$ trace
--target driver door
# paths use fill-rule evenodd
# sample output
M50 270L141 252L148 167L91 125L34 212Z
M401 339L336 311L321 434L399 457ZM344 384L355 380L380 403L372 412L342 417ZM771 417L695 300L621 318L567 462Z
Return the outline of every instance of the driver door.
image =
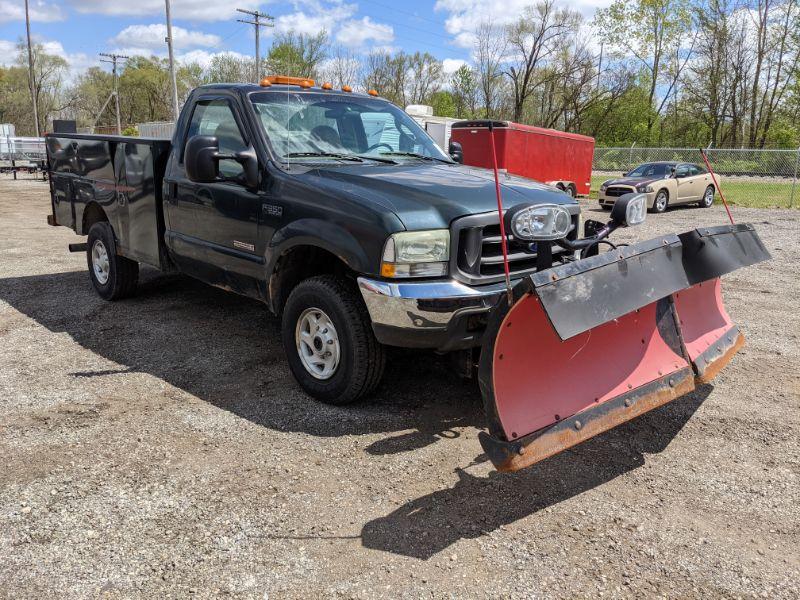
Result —
M179 164L171 183L176 189L169 215L173 248L182 256L241 274L252 273L254 263L261 261L257 248L258 224L262 195L256 190L249 190L245 184L242 165L233 160L219 160L219 181L208 183L193 182L186 175L182 159L186 141L194 135L210 135L218 138L221 153L235 153L248 148L248 140L235 104L227 97L201 97L194 106Z

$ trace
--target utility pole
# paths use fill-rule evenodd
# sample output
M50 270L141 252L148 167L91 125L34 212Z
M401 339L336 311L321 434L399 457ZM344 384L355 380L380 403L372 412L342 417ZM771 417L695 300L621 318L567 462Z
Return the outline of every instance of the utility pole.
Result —
M254 77L255 83L259 83L261 78L261 65L259 44L261 27L269 27L273 26L272 22L274 18L266 13L262 13L258 11L250 11L242 9L236 9L238 12L252 16L254 20L237 19L237 21L255 26L255 60ZM265 22L260 20L265 18Z
M25 0L25 8L27 43L28 62L29 74L29 84L33 108L33 116L35 123L35 133L36 137L40 137L40 126L38 118L38 106L34 71L30 24L29 9L29 1Z
M100 56L104 56L109 58L112 60L107 60L101 59L101 62L112 63L113 85L113 94L115 101L117 128L117 134L122 135L118 85L117 62L120 59L126 59L130 58L129 56L105 53L99 53Z
M174 59L172 37L172 30L170 6L170 0L165 0L166 10L166 18L167 36L165 40L168 45L168 51L170 72L172 89L172 93L174 120L176 124L179 117L179 105L177 87L176 73Z

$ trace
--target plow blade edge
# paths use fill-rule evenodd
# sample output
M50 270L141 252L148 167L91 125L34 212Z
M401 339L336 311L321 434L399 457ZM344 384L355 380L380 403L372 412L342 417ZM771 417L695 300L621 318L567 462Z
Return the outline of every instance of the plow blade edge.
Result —
M694 390L697 381L709 381L726 365L744 341L722 305L719 276L770 257L751 225L742 225L704 229L658 238L536 273L522 280L514 289L514 302L510 307L504 295L489 317L478 373L490 432L479 434L484 451L499 471L513 471L529 466Z

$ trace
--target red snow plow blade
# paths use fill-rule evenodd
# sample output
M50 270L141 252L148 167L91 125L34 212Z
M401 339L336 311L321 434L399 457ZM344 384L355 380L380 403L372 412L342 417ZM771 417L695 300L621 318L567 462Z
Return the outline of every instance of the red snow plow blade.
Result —
M680 235L670 235L558 266L528 276L515 286L513 306L504 295L490 316L479 368L479 377L490 433L481 432L480 441L487 455L499 471L515 471L531 465L694 390L697 382L709 382L730 360L743 343L743 338L723 307L719 277L735 269L771 258L751 225L736 225L694 230Z

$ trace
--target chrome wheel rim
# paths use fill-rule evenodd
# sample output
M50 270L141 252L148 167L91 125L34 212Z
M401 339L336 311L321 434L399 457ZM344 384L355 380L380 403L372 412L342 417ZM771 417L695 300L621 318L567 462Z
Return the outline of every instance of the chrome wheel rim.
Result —
M104 243L100 240L96 240L93 245L91 253L93 270L95 278L102 286L109 280L110 263L108 253Z
M341 351L338 335L333 323L326 313L320 309L312 307L303 311L297 321L295 335L297 351L303 365L307 372L317 379L324 380L331 378L335 373L340 361Z
M665 210L667 202L667 198L663 193L659 193L656 199L656 207L659 212Z
M709 188L706 191L705 195L704 200L705 205L709 206L713 203L713 199L714 195L713 189Z

